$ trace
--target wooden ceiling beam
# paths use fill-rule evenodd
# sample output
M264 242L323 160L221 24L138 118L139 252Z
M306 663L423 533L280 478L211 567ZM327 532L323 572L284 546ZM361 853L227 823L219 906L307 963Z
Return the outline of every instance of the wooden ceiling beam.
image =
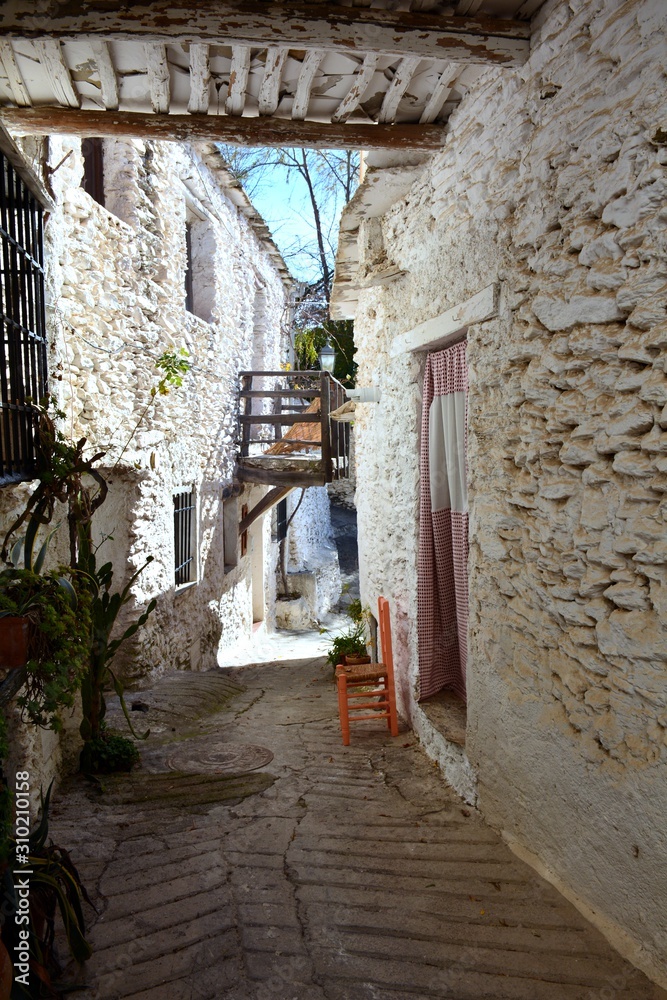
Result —
M3 68L8 79L14 98L15 103L20 106L31 106L31 101L27 90L10 41L7 39L0 39L0 64Z
M386 92L378 118L379 123L387 123L394 120L400 103L421 60L419 57L406 57L401 60L396 70L393 78Z
M50 38L46 38L36 42L36 50L42 66L46 74L57 101L66 107L75 108L80 107L80 99L73 85L69 69L66 64L63 55L60 41Z
M170 103L170 75L167 57L166 44L147 44L144 46L147 65L151 105L155 114L168 114Z
M280 87L283 67L288 53L287 48L272 47L267 50L264 75L260 89L258 102L260 115L272 115L278 107L280 95Z
M119 105L119 94L118 81L107 42L99 39L93 39L92 46L100 79L102 101L107 110L117 110Z
M190 92L188 110L190 114L206 114L209 107L210 68L208 43L191 43L189 50Z
M369 85L376 70L378 58L376 54L367 54L359 71L355 76L353 84L345 97L332 115L332 123L343 123L359 105Z
M299 76L292 109L292 119L301 120L307 116L312 85L325 54L323 50L311 49L306 54L303 60Z
M174 0L166 6L162 0L152 0L139 4L121 4L100 0L87 0L85 5L58 0L48 4L48 14L27 12L25 0L8 0L0 6L0 35L31 39L48 37L62 39L85 35L103 36L108 39L166 43L201 41L216 45L245 45L257 48L276 46L309 49L339 50L380 55L409 56L512 66L524 64L529 54L530 27L528 23L485 16L462 16L308 3L297 0L276 0L270 4L255 0Z
M243 46L234 46L232 50L232 57L230 69L228 93L225 105L225 109L228 115L241 116L245 106L246 94L250 64L251 52L249 47Z
M19 135L58 134L82 136L127 137L185 142L198 141L221 142L243 146L298 146L308 148L433 150L442 147L445 139L445 128L435 125L419 125L331 124L287 119L207 115L158 115L128 112L84 111L52 107L0 109L0 120Z
M435 121L451 91L452 87L457 75L461 69L460 65L447 65L441 74L439 79L434 89L429 98L420 118L420 125L426 125Z

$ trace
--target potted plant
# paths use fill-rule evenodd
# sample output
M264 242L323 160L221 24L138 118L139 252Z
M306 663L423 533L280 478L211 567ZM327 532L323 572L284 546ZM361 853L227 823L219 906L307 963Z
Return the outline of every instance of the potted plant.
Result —
M338 633L332 633L327 630L321 630L330 636L331 640L327 655L327 662L335 669L338 664L370 663L370 657L367 650L364 621L361 619L356 621L351 621L350 625Z

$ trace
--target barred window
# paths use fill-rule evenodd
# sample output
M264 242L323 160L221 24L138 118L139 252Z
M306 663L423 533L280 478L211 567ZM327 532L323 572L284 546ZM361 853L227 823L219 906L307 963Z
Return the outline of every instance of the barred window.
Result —
M43 209L9 161L0 153L0 465L0 485L36 478L35 431L35 412L31 405L43 400L47 392L47 363L44 297Z
M195 544L196 533L195 529L196 501L194 490L180 490L173 495L174 507L174 540L175 562L175 583L177 587L196 581Z

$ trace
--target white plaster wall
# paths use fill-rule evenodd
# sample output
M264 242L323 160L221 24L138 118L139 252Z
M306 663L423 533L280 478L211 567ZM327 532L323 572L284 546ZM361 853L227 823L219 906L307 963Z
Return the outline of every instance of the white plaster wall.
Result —
M318 620L337 602L341 592L341 581L337 550L333 538L329 496L326 487L312 487L305 490L302 500L290 526L287 540L288 548L287 573L309 574L312 578L312 587L305 589L295 581L295 589L307 598L311 616ZM296 506L301 496L301 490L294 490L288 496L288 518Z
M133 677L170 668L206 669L215 665L218 649L252 628L249 556L239 559L234 569L225 573L221 492L232 480L236 456L238 372L258 359L268 368L279 366L285 351L288 291L274 259L218 182L214 157L176 144L105 140L105 207L99 206L79 185L83 167L78 140L51 140L50 163L61 165L52 178L58 207L48 223L49 317L52 343L53 387L67 416L67 432L88 438L91 449L107 451L102 463L111 490L95 519L99 537L112 536L101 548L100 557L113 559L118 587L152 555L153 560L133 587L133 614L155 596L158 608L116 665ZM197 498L197 584L177 591L174 587L173 492L193 487ZM192 367L181 388L153 398L150 392L162 375L154 363L164 351L186 348ZM196 316L184 311L185 218L192 218ZM270 518L264 521L267 599L275 589L275 550L270 541ZM257 285L262 287L263 312L259 338L256 329ZM237 502L253 505L262 492L247 488Z
M416 595L420 357L389 358L393 337L470 297L494 279L502 283L500 317L470 330L469 465L471 497L469 717L467 751L478 777L479 801L487 819L579 900L626 954L654 977L667 982L667 892L662 874L667 851L665 757L667 719L664 677L667 631L665 522L667 401L665 300L667 292L665 93L664 59L667 7L659 0L626 3L618 0L552 2L538 18L531 61L516 73L489 70L452 117L446 147L433 158L425 180L382 218L388 257L408 275L385 288L363 292L356 322L360 382L380 384L381 402L359 409L356 419L362 600L373 605L379 592L390 598L402 707L410 715L416 668Z

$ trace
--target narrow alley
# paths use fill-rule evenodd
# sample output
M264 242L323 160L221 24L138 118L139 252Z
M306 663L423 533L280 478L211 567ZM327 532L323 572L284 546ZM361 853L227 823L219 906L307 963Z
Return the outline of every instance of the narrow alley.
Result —
M667 995L621 958L566 900L511 853L479 816L450 792L409 731L392 740L377 723L354 731L351 747L341 746L335 692L323 657L310 658L197 674L174 672L133 699L149 711L134 714L152 730L142 752L142 768L129 775L104 778L105 795L79 776L62 788L52 810L52 837L71 851L97 910L89 927L94 953L85 970L84 1000L395 1000L432 997L460 1000L656 1000Z

